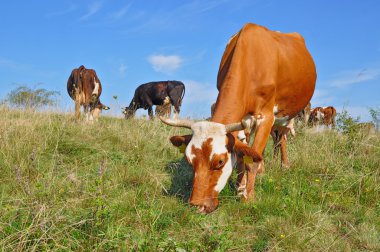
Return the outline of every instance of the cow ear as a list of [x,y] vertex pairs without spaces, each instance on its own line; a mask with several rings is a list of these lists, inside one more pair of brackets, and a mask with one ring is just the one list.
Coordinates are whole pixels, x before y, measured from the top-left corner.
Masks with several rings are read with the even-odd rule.
[[190,141],[191,141],[192,135],[186,135],[182,136],[172,136],[170,139],[171,142],[174,146],[179,147],[184,144],[185,145],[187,146]]
[[227,144],[226,146],[229,153],[231,153],[233,150],[235,143],[235,138],[231,133],[227,133]]
[[235,143],[234,147],[235,151],[240,152],[245,156],[252,159],[254,163],[255,162],[260,162],[263,160],[263,156],[255,150],[246,144],[239,141],[235,141]]
[[192,136],[193,135],[186,135],[182,136],[174,136],[170,138],[171,143],[175,146],[179,148],[180,153],[185,153],[186,147],[191,140]]

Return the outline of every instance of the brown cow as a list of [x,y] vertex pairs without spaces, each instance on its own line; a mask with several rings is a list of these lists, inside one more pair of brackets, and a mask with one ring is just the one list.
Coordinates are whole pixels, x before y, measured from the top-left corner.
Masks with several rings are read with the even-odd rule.
[[73,70],[72,71],[67,82],[67,90],[69,95],[75,102],[75,115],[78,120],[80,117],[80,107],[83,106],[87,121],[92,121],[97,119],[99,115],[102,110],[109,110],[110,108],[106,106],[101,103],[99,98],[101,94],[102,90],[101,83],[96,74],[95,70],[91,69],[86,69],[83,65],[78,68]]
[[[253,24],[246,24],[239,32],[232,37],[227,45],[220,64],[217,81],[217,87],[219,91],[215,107],[215,112],[210,122],[206,121],[195,122],[179,120],[160,119],[168,125],[190,128],[193,134],[181,136],[173,136],[170,140],[174,146],[187,145],[185,152],[186,159],[192,166],[194,171],[193,188],[190,199],[190,204],[197,206],[201,212],[206,213],[212,212],[219,205],[218,195],[225,185],[232,172],[232,168],[237,164],[239,172],[238,178],[244,200],[254,199],[254,183],[256,174],[263,170],[263,151],[267,143],[271,130],[277,134],[275,145],[281,147],[282,161],[287,166],[285,134],[289,131],[286,127],[291,119],[297,115],[309,102],[314,92],[316,79],[316,71],[314,62],[305,45],[304,39],[297,33],[287,34],[271,31],[264,27]],[[240,141],[237,137],[238,132],[243,129],[248,130],[250,134],[248,145]],[[254,164],[243,164],[243,154],[245,160]],[[252,141],[252,147],[249,146]]]
[[328,127],[331,125],[332,128],[334,128],[336,124],[335,120],[336,116],[336,110],[333,106],[329,106],[327,107],[317,107],[313,109],[312,110],[308,121],[309,125],[313,125],[313,126],[317,125],[322,124]]

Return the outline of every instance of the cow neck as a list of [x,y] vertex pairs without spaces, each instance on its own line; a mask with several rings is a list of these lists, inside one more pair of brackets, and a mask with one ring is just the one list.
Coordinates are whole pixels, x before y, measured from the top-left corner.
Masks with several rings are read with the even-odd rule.
[[243,117],[244,117],[245,113],[244,109],[245,107],[243,104],[242,99],[238,99],[238,95],[233,95],[234,92],[228,92],[228,90],[224,91],[226,92],[220,92],[216,103],[214,115],[212,116],[211,121],[214,122],[225,124],[240,122]]

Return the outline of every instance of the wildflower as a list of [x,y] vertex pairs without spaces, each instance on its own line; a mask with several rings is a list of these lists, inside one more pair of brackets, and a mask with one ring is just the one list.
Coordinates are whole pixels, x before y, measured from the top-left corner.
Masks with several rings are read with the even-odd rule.
[[283,234],[281,234],[280,237],[281,239],[285,239],[283,238],[287,237]]
[[273,181],[273,179],[271,178],[269,178],[268,182],[272,183]]
[[320,179],[315,179],[315,182],[319,183],[320,181]]

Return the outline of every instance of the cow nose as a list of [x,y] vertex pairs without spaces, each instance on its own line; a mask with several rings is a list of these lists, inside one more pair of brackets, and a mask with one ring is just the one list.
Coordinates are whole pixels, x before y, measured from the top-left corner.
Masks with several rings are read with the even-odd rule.
[[195,206],[198,208],[199,213],[206,214],[213,212],[217,207],[218,203],[217,200],[214,200],[214,201],[210,198],[202,201],[196,200],[190,200],[190,205]]

